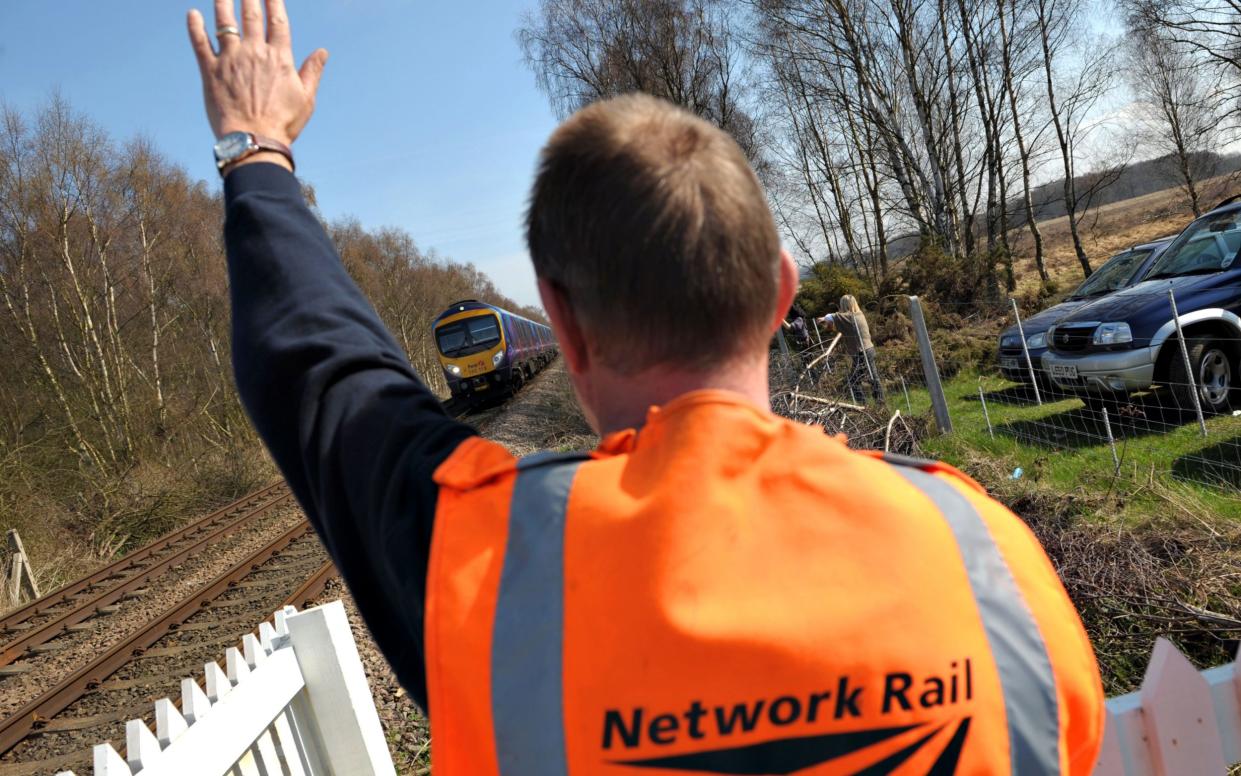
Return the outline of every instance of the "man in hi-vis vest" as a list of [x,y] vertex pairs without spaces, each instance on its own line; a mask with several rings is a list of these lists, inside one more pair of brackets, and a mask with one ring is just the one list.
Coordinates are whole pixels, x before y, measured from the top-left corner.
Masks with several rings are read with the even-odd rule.
[[[781,247],[762,189],[739,148],[725,133],[669,104],[639,95],[604,101],[577,112],[555,131],[542,154],[530,201],[527,237],[543,300],[579,401],[603,441],[589,454],[516,457],[445,414],[345,271],[294,178],[291,146],[309,118],[327,53],[319,49],[296,68],[283,0],[254,0],[243,0],[239,22],[229,0],[217,0],[214,37],[196,11],[188,20],[224,182],[236,376],[245,407],[343,574],[373,635],[413,698],[429,712],[437,774],[586,774],[1087,773],[1097,755],[1103,724],[1102,690],[1090,644],[1049,560],[1026,526],[964,475],[940,463],[881,459],[769,412],[768,343],[795,295],[798,271]],[[365,141],[341,137],[342,156]]]

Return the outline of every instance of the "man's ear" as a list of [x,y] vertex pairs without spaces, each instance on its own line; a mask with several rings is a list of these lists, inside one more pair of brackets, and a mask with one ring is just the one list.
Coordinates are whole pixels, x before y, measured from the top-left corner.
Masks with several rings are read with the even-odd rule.
[[779,280],[776,308],[769,333],[773,334],[781,325],[792,304],[798,290],[800,273],[796,264],[787,250],[781,249],[780,255]]
[[554,283],[543,278],[538,278],[537,283],[543,306],[550,320],[553,332],[558,342],[567,367],[571,373],[580,374],[589,366],[589,355],[584,336],[575,314],[563,290]]

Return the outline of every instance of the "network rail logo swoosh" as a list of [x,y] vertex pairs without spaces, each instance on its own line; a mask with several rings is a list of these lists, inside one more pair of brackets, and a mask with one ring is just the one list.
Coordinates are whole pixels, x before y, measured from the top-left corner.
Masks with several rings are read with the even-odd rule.
[[[900,735],[920,728],[927,731],[909,744],[870,766],[856,772],[856,776],[878,776],[891,773],[931,743],[951,722],[933,728],[926,724],[779,739],[755,744],[653,758],[613,760],[613,764],[641,768],[656,768],[702,773],[749,775],[770,774],[790,774],[880,745]],[[955,774],[970,726],[971,716],[958,721],[954,732],[928,772],[928,776],[949,776]]]

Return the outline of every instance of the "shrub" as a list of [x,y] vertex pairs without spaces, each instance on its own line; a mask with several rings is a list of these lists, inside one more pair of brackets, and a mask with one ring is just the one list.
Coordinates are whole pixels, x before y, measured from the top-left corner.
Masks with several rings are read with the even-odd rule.
[[864,308],[873,303],[875,298],[874,289],[870,282],[855,271],[837,264],[819,263],[812,267],[811,276],[801,282],[796,302],[803,310],[812,315],[819,316],[836,311],[841,297],[848,294],[855,296]]

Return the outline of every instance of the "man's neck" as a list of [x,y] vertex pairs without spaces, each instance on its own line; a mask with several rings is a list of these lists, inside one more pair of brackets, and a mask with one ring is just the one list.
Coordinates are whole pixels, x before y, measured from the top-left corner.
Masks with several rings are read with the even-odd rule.
[[700,390],[720,390],[732,392],[765,410],[770,408],[767,358],[764,352],[761,357],[741,362],[734,362],[723,368],[709,372],[692,372],[660,367],[633,374],[623,374],[607,371],[592,381],[594,408],[601,435],[629,428],[637,428],[644,424],[650,406],[661,406],[684,394]]

